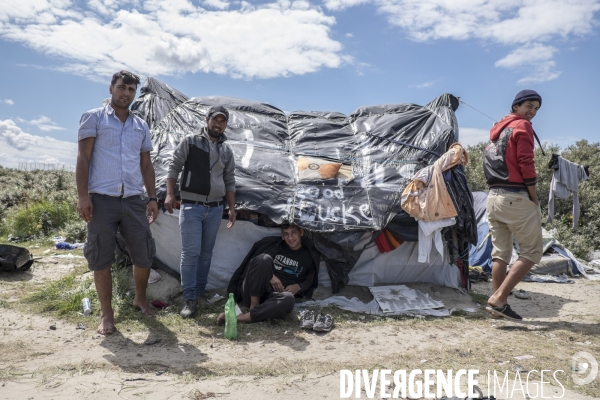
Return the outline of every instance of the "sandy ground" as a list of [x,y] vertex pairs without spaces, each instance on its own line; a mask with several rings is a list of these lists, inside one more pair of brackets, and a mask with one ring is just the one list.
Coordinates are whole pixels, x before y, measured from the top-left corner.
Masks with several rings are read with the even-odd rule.
[[[277,325],[266,326],[268,338],[249,336],[240,328],[240,340],[230,342],[217,334],[197,342],[178,338],[177,333],[158,339],[149,328],[132,332],[118,330],[113,336],[105,337],[96,334],[97,318],[90,317],[86,330],[76,329],[75,323],[17,311],[12,307],[0,306],[0,398],[5,399],[179,399],[183,398],[264,399],[340,399],[340,369],[403,368],[410,370],[420,368],[483,368],[491,362],[500,370],[524,366],[522,371],[537,368],[536,360],[556,356],[560,365],[570,366],[569,354],[584,350],[600,359],[600,283],[577,279],[575,284],[520,283],[519,287],[531,292],[531,300],[510,299],[513,308],[527,317],[524,325],[489,319],[479,310],[480,318],[453,317],[421,320],[363,323],[364,316],[351,314],[350,319],[326,334],[297,329],[284,331]],[[24,283],[42,284],[70,271],[78,261],[44,258],[34,265],[30,272],[17,275],[0,272],[0,290],[7,303],[18,300]],[[456,290],[425,284],[408,285],[426,292],[449,307],[482,309],[470,297]],[[163,280],[149,286],[149,297],[166,300],[179,290],[177,281],[162,272]],[[571,390],[547,385],[543,396],[576,400],[595,398],[582,389]],[[550,356],[536,346],[530,354],[534,360],[515,361],[513,357],[527,352],[527,340],[546,340]],[[346,289],[342,294],[371,300],[368,290],[354,287]],[[476,293],[490,295],[491,283],[479,283],[472,287]],[[518,392],[496,398],[529,398]],[[212,324],[212,319],[200,319],[199,324]],[[237,369],[235,374],[227,374],[227,368]],[[329,288],[320,288],[318,293],[326,294]],[[456,354],[454,361],[443,354]],[[479,384],[486,393],[485,383]],[[378,390],[374,398],[381,398]],[[448,353],[454,348],[459,353]]]

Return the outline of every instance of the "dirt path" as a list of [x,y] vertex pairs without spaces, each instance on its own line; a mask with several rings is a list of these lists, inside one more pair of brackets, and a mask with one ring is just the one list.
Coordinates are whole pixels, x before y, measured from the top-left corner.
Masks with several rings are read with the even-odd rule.
[[[600,359],[600,283],[578,280],[573,285],[521,283],[519,287],[531,292],[532,300],[510,299],[516,311],[533,318],[524,325],[490,319],[482,312],[447,318],[399,319],[372,318],[350,313],[327,334],[300,330],[292,318],[280,324],[260,324],[239,327],[239,340],[231,342],[221,337],[222,328],[213,327],[214,314],[199,318],[195,327],[179,326],[167,316],[158,319],[168,328],[157,330],[142,320],[117,323],[119,329],[113,336],[103,337],[94,332],[98,319],[90,316],[84,323],[87,329],[77,329],[76,323],[25,312],[12,305],[19,297],[25,285],[42,284],[47,281],[50,268],[58,276],[72,269],[72,264],[39,264],[25,280],[0,273],[0,287],[3,301],[0,306],[0,399],[105,399],[122,398],[167,399],[171,398],[276,399],[329,399],[340,398],[340,369],[407,369],[480,369],[480,388],[486,389],[485,375],[488,370],[509,371],[512,378],[516,372],[545,369],[566,371],[558,378],[567,389],[546,384],[545,396],[575,400],[600,398],[600,376],[586,386],[573,386],[571,376],[571,361],[575,352],[586,351]],[[459,309],[479,307],[469,297],[451,289],[422,284],[414,286]],[[166,275],[159,285],[149,288],[152,297],[160,297],[162,291],[173,290],[174,283]],[[490,290],[489,282],[474,285],[475,292],[487,295]],[[497,398],[527,398],[519,392]],[[514,356],[532,356],[519,361]]]

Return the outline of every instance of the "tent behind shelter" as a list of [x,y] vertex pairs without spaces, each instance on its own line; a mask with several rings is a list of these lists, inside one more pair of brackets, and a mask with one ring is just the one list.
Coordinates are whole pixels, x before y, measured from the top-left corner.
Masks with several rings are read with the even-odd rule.
[[[541,227],[542,231],[544,244],[542,260],[532,268],[531,275],[551,275],[558,276],[563,275],[573,276],[581,274],[586,277],[585,268],[567,248],[554,238],[552,234]],[[492,269],[492,241],[486,209],[487,192],[473,192],[475,214],[477,221],[477,231],[478,235],[477,244],[470,246],[469,261],[469,265],[481,267],[486,273],[491,273]],[[511,264],[518,258],[518,242],[514,242]]]

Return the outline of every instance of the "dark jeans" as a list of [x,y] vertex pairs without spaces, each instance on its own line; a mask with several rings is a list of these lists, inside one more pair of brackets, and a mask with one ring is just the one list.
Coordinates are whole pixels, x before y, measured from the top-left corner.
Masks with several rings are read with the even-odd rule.
[[242,284],[242,292],[243,304],[248,308],[251,303],[251,297],[255,296],[260,298],[260,304],[256,306],[250,311],[250,315],[253,322],[259,322],[274,318],[283,318],[292,311],[295,303],[294,295],[288,292],[274,292],[270,283],[270,281],[273,276],[273,260],[271,256],[267,254],[260,254],[251,260],[244,280]]

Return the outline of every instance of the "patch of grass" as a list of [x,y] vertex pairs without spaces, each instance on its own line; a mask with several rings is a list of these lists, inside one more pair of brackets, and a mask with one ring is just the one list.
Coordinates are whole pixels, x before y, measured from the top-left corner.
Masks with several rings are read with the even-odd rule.
[[[100,316],[101,312],[100,306],[94,282],[93,275],[83,276],[84,267],[75,269],[72,273],[35,290],[31,295],[25,297],[25,301],[40,312],[54,314],[60,316],[76,315],[77,312],[81,312],[83,298],[88,297],[92,305],[92,316]],[[132,302],[132,281],[130,268],[120,269],[113,265],[112,275],[113,279],[113,294],[112,303],[115,313],[131,313],[135,312]]]
[[487,304],[488,296],[471,291],[470,294],[471,297],[474,302],[478,304],[483,306],[487,306]]
[[47,235],[60,229],[67,223],[77,219],[75,204],[67,201],[55,202],[43,199],[31,204],[17,207],[9,212],[6,219],[6,225],[9,231],[13,236],[26,237],[37,235]]
[[68,314],[81,311],[81,305],[82,299],[86,297],[97,300],[97,296],[93,284],[93,280],[91,277],[82,279],[74,274],[70,274],[46,285],[29,296],[26,301],[35,305],[42,312],[53,312],[60,316],[68,315]]

